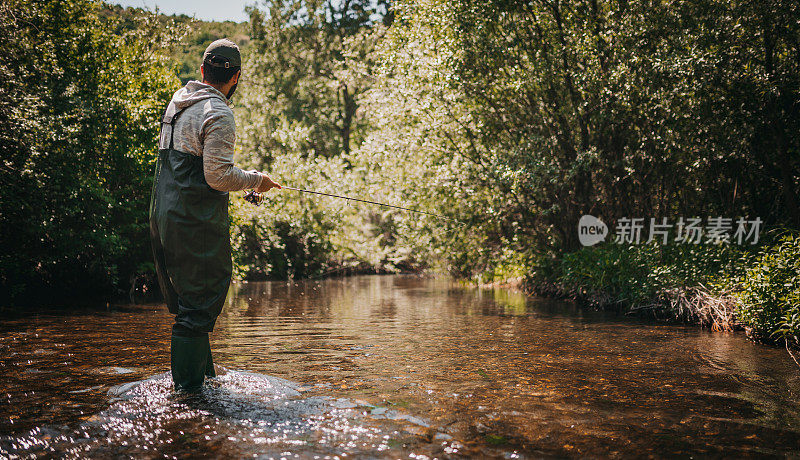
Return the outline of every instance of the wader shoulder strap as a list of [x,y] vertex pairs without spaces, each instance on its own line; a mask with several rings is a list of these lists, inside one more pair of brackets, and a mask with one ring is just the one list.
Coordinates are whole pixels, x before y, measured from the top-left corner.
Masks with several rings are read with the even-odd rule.
[[163,130],[165,125],[170,125],[170,137],[169,148],[171,151],[174,147],[174,127],[177,120],[180,114],[182,114],[186,107],[182,108],[173,114],[172,115],[168,115],[170,103],[165,110],[164,115],[162,116],[161,129]]
[[[170,138],[169,149],[174,149],[174,141],[173,136],[175,123],[184,110],[192,106],[198,102],[204,101],[214,96],[209,95],[209,96],[196,99],[190,104],[178,109],[173,108],[174,112],[170,114],[170,109],[172,106],[172,101],[168,103],[162,116],[161,127],[162,133],[165,125],[170,125]],[[161,137],[159,134],[159,142]]]

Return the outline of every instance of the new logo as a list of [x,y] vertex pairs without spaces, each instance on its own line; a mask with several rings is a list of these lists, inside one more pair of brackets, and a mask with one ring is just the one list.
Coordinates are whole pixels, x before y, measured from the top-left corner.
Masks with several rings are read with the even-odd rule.
[[584,246],[592,246],[604,240],[608,233],[608,228],[604,222],[594,216],[588,215],[583,215],[580,219],[578,225],[578,234],[580,243]]

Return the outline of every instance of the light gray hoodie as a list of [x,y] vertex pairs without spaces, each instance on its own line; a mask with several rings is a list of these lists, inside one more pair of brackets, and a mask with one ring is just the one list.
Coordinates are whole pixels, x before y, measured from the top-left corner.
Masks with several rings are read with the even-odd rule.
[[[203,157],[204,176],[209,186],[220,191],[233,191],[257,188],[262,180],[261,175],[254,171],[244,171],[234,166],[233,161],[235,138],[235,122],[233,113],[228,104],[228,100],[221,92],[209,85],[196,81],[191,81],[175,93],[167,110],[166,116],[171,116],[181,109],[184,109],[175,122],[174,130],[173,148],[179,151]],[[160,150],[168,148],[170,139],[170,125],[163,125],[159,145]]]

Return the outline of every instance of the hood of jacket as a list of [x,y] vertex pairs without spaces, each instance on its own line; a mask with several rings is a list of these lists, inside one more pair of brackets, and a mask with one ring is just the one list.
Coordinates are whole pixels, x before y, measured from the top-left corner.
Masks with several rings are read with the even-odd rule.
[[198,81],[193,80],[188,82],[184,87],[180,89],[173,95],[172,102],[177,111],[203,100],[211,98],[216,98],[222,100],[226,105],[230,105],[229,100],[221,92],[209,85]]

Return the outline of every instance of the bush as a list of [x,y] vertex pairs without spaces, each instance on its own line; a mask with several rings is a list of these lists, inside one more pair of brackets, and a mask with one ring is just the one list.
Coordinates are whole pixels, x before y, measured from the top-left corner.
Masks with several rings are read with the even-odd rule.
[[88,0],[49,1],[43,0],[12,0],[0,8],[0,53],[5,57],[0,65],[0,183],[4,184],[0,204],[0,307],[62,304],[66,301],[99,303],[123,296],[152,271],[147,216],[160,113],[179,83],[165,50],[174,40],[171,27],[162,27],[149,13],[136,17],[133,29],[123,31],[118,20],[99,16],[100,3]]
[[759,255],[759,259],[743,278],[737,311],[739,321],[747,328],[749,335],[759,340],[769,340],[782,339],[797,346],[800,335],[800,237],[793,235],[785,237],[775,245],[764,249]]
[[727,280],[732,279],[742,274],[753,256],[750,252],[739,247],[723,245],[639,245],[627,246],[608,244],[599,246],[583,248],[575,252],[566,254],[557,260],[539,264],[533,284],[552,285],[562,294],[582,299],[596,306],[623,305],[636,308],[654,304],[668,290],[678,288],[682,289],[703,286],[706,291],[719,292],[727,290],[730,284]]
[[[250,280],[301,278],[346,272],[396,272],[421,267],[414,253],[396,245],[394,238],[397,232],[394,212],[369,204],[353,203],[337,198],[301,193],[290,190],[273,190],[265,194],[263,205],[256,207],[243,201],[240,194],[233,195],[231,210],[232,226],[231,230],[236,278]],[[269,170],[269,175],[282,184],[321,192],[383,200],[382,197],[366,194],[361,187],[363,172],[347,166],[347,162],[341,157],[328,158],[299,153],[285,153],[275,158]]]

